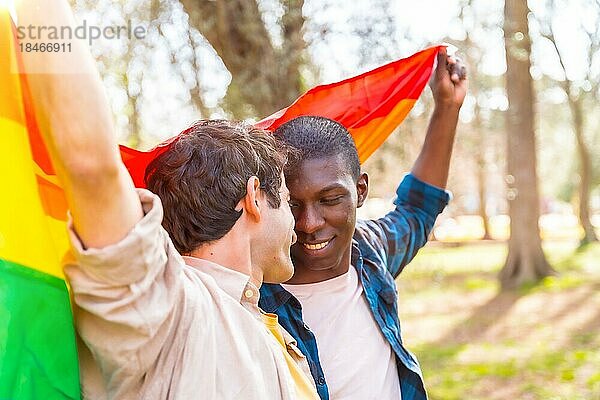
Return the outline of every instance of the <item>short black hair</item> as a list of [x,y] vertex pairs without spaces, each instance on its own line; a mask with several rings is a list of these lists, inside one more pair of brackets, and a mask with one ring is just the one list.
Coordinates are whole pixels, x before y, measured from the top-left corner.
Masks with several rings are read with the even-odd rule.
[[298,152],[295,162],[289,162],[286,166],[286,172],[292,171],[296,163],[301,161],[341,155],[351,174],[351,175],[356,182],[360,175],[360,163],[355,143],[347,129],[341,124],[333,120],[319,116],[299,116],[279,126],[274,132],[275,136],[289,146],[296,149]]

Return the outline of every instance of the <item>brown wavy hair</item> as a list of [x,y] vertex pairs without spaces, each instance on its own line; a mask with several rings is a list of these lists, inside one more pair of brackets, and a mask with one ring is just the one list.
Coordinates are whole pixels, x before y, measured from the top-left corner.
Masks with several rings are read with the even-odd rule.
[[182,254],[189,254],[203,244],[220,239],[232,228],[243,212],[235,210],[236,205],[246,194],[246,183],[251,176],[258,176],[261,188],[266,194],[268,203],[272,208],[279,208],[281,204],[279,191],[282,183],[281,174],[289,154],[289,148],[268,132],[243,123],[223,120],[200,120],[181,133],[176,142],[167,150],[161,154],[148,165],[145,174],[147,188],[159,196],[164,206],[163,226],[169,234],[177,250]]

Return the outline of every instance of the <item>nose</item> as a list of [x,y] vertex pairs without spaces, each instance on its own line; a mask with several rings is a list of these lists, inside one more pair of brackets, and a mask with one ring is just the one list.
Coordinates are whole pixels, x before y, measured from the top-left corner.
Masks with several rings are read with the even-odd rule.
[[296,216],[296,225],[295,227],[297,231],[307,234],[312,234],[321,229],[324,224],[324,220],[322,216],[318,210],[314,207],[310,206],[304,206]]

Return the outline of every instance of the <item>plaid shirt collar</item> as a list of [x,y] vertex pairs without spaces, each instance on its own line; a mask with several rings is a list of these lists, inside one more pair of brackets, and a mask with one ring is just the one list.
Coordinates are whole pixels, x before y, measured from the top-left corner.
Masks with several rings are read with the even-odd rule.
[[[271,313],[275,313],[278,308],[289,302],[292,307],[299,309],[301,309],[301,305],[297,299],[280,285],[278,284],[269,284],[263,285],[263,289],[261,292],[260,304],[262,309],[266,312]],[[268,291],[264,290],[268,286]]]

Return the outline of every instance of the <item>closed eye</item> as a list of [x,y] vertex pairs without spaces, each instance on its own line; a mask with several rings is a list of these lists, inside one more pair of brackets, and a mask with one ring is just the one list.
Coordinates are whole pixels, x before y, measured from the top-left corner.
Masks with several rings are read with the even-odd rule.
[[324,198],[320,200],[321,203],[327,205],[333,205],[339,203],[340,201],[344,196],[345,195],[341,195],[337,196]]

